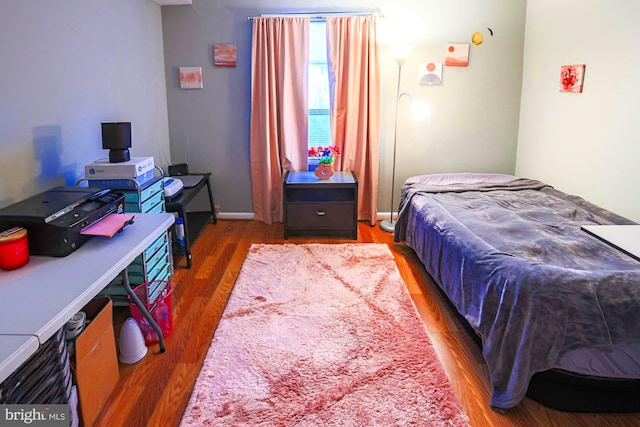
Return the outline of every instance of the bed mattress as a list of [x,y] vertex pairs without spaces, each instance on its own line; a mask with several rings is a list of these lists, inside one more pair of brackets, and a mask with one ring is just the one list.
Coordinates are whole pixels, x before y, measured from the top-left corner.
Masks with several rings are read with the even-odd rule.
[[629,220],[594,205],[578,197],[566,194],[538,181],[519,178],[507,175],[454,174],[442,176],[422,176],[410,178],[403,187],[399,214],[394,236],[395,241],[405,241],[416,252],[428,271],[466,320],[481,337],[483,355],[487,363],[493,387],[491,406],[503,411],[514,406],[525,396],[531,378],[535,373],[556,369],[611,378],[640,379],[640,262],[580,230],[581,225],[598,224],[634,224]]

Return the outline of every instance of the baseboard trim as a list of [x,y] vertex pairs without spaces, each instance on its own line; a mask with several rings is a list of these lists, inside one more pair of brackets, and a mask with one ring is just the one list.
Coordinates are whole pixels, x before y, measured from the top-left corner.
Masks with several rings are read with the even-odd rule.
[[[254,213],[248,212],[247,213],[241,212],[220,212],[216,215],[218,219],[227,220],[254,220]],[[389,212],[377,212],[378,221],[379,220],[389,219],[390,215]],[[397,219],[397,215],[398,214],[394,213],[394,219]]]
[[217,219],[226,220],[253,220],[254,218],[254,213],[231,212],[220,212],[216,214]]
[[[377,219],[378,221],[383,220],[389,220],[390,218],[390,212],[377,212]],[[397,212],[394,212],[393,215],[393,219],[396,220],[397,218]]]

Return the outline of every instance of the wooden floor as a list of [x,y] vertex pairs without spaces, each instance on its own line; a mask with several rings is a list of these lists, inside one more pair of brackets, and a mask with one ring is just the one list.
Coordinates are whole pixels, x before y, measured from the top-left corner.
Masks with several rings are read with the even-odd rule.
[[[282,224],[268,225],[253,221],[219,221],[216,225],[208,224],[193,246],[193,267],[188,271],[184,258],[176,258],[176,271],[172,279],[174,293],[172,297],[174,320],[174,332],[166,340],[166,352],[159,354],[158,345],[150,347],[148,355],[135,365],[120,365],[120,380],[95,425],[104,427],[125,426],[178,426],[212,337],[249,247],[253,243],[284,243]],[[486,367],[478,347],[453,315],[450,309],[411,249],[402,244],[393,243],[391,234],[364,223],[359,223],[358,242],[387,243],[393,252],[401,274],[418,309],[457,394],[473,426],[640,426],[640,414],[585,414],[565,413],[547,408],[528,398],[503,415],[491,410],[488,405],[490,393]],[[287,243],[350,243],[355,241],[332,238],[296,238],[288,239]],[[116,308],[114,314],[117,341],[120,325],[128,315],[128,308]]]

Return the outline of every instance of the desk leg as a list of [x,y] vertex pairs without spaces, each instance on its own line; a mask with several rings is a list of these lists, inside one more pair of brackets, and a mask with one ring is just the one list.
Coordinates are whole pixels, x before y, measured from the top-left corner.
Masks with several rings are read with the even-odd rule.
[[213,221],[214,224],[217,224],[217,218],[215,210],[215,206],[213,198],[212,191],[210,183],[210,175],[206,175],[206,183],[208,191],[208,194],[210,205]]
[[184,250],[187,263],[187,268],[191,270],[192,264],[192,256],[190,250],[191,243],[190,240],[189,224],[188,223],[187,213],[185,209],[185,206],[181,204],[181,208],[179,210],[178,214],[183,218],[184,232]]
[[155,320],[148,311],[144,305],[138,297],[133,291],[130,285],[127,268],[123,269],[123,284],[125,289],[140,311],[146,319],[151,325],[155,331],[158,337],[160,352],[161,353],[165,352],[165,347],[163,334],[159,326]]

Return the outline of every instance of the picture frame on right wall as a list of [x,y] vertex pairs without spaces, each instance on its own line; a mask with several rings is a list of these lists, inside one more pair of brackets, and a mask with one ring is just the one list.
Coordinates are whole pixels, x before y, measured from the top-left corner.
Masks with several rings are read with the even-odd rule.
[[420,63],[419,74],[419,85],[442,85],[442,76],[443,66],[442,62],[426,62],[424,63]]
[[560,81],[560,92],[571,93],[582,93],[583,89],[584,76],[585,68],[585,64],[577,64],[575,65],[565,65],[561,66]]
[[446,43],[445,61],[444,66],[450,66],[467,67],[469,63],[469,43]]

